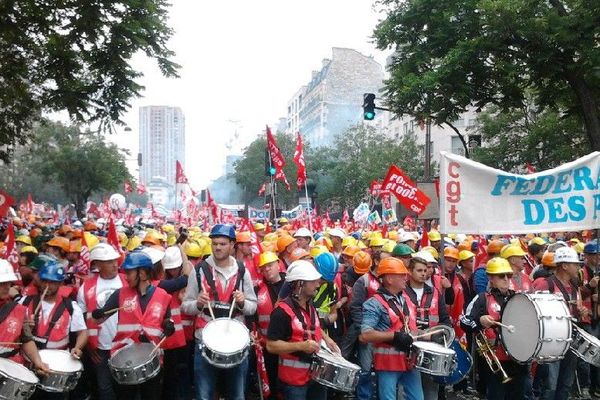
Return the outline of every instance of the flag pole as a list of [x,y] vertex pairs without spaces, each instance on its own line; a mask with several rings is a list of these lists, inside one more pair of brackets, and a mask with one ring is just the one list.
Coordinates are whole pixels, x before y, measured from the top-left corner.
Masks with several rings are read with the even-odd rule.
[[310,206],[310,212],[308,212],[308,219],[309,225],[309,229],[313,234],[312,226],[312,222],[311,217],[312,209],[314,205],[312,205],[310,200],[308,196],[307,185],[307,179],[304,180],[304,185],[305,193],[307,204],[311,205]]

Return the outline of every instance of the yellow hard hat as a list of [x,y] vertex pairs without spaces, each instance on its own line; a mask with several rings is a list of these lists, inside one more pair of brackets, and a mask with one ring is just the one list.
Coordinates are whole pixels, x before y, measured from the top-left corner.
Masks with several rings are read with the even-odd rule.
[[318,255],[329,251],[326,246],[322,245],[314,245],[310,250],[310,254],[313,259],[317,257]]
[[439,260],[439,254],[437,250],[434,247],[430,246],[426,246],[421,249],[423,251],[428,251],[435,259]]
[[385,242],[382,248],[382,251],[386,253],[390,253],[390,255],[393,251],[395,246],[396,246],[396,242],[392,240],[385,240],[384,238]]
[[210,241],[206,241],[206,243],[202,248],[202,257],[204,257],[208,256],[212,254],[212,250],[211,243]]
[[433,231],[428,232],[428,235],[429,241],[439,241],[441,240],[441,236],[439,232],[435,230],[431,230]]
[[464,261],[469,259],[475,257],[475,254],[472,252],[468,250],[463,250],[459,252],[459,261]]
[[384,245],[385,244],[385,240],[381,237],[375,237],[370,239],[369,244],[370,247],[380,247]]
[[379,231],[374,231],[370,233],[369,238],[371,240],[378,238],[382,239],[383,237],[381,232]]
[[142,242],[140,237],[138,236],[134,236],[130,238],[126,246],[127,250],[131,252],[132,251],[136,249],[140,246]]
[[175,229],[173,225],[169,224],[166,224],[161,227],[161,230],[166,233],[170,233],[175,232]]
[[266,234],[264,238],[265,241],[273,242],[277,242],[278,238],[278,236],[276,233],[272,232],[267,234]]
[[202,250],[199,244],[195,242],[193,242],[187,241],[185,245],[184,246],[184,253],[189,257],[196,258],[200,258],[202,255]]
[[270,251],[267,251],[260,254],[259,259],[258,266],[259,268],[265,266],[265,265],[273,262],[277,262],[279,259],[276,254]]
[[121,247],[126,247],[127,244],[129,239],[128,238],[126,234],[122,232],[119,232],[118,234],[119,242]]
[[254,230],[256,231],[263,230],[265,229],[265,225],[261,223],[255,223],[254,226]]
[[495,257],[487,262],[486,267],[486,274],[501,274],[505,273],[512,274],[513,271],[510,265],[506,259],[499,257]]
[[573,250],[574,248],[578,254],[584,253],[583,252],[585,244],[583,242],[579,242],[573,246],[572,245]]
[[507,259],[510,257],[515,256],[525,256],[526,252],[518,245],[508,245],[503,248],[500,254],[502,258]]
[[286,217],[282,217],[278,219],[280,220],[278,221],[280,225],[285,224],[287,224],[289,222],[287,218]]
[[177,236],[176,235],[174,232],[171,232],[167,234],[167,246],[174,246],[177,240]]
[[316,240],[316,244],[319,245],[325,246],[328,250],[331,250],[333,248],[333,244],[330,238],[326,237],[327,236],[323,236]]
[[38,254],[38,250],[35,247],[31,246],[24,246],[20,251],[21,255],[23,253],[31,253]]
[[364,242],[361,240],[362,241],[358,241],[357,246],[362,250],[368,248],[368,246],[366,246]]
[[546,242],[543,238],[539,237],[535,237],[528,242],[528,246],[530,246],[533,244],[540,245],[542,246],[546,244]]
[[98,243],[99,245],[99,240],[94,234],[90,234],[92,233],[85,231],[87,232],[84,232],[85,241],[89,250],[91,251]]
[[390,231],[389,231],[387,235],[390,240],[397,241],[399,236],[398,232],[394,230]]
[[31,238],[27,235],[21,235],[17,237],[16,236],[15,242],[18,242],[26,244],[26,245],[31,246],[32,244]]
[[351,236],[347,236],[343,238],[342,243],[342,247],[353,246],[354,246],[357,244],[357,240],[353,237]]

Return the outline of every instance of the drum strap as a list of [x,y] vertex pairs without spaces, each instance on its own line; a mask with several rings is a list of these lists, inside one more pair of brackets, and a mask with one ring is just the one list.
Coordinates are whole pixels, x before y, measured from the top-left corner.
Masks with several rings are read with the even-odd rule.
[[[425,293],[424,291],[421,301],[422,307],[420,309],[424,312],[423,316],[424,320],[428,322],[429,320],[429,313],[434,295],[433,291],[430,293]],[[422,304],[423,302],[423,298],[425,298],[425,304]],[[437,290],[434,287],[433,290]]]
[[[199,272],[201,267],[203,273],[210,288],[212,297],[217,302],[219,298],[213,274],[212,273],[212,269],[206,261],[202,261],[199,265],[196,266],[196,274],[199,291],[202,287],[201,276]],[[242,263],[238,261],[238,271],[234,288],[234,290],[239,290],[241,285],[243,291],[243,278],[245,274],[245,267]],[[229,302],[233,301],[233,293],[229,301]]]
[[[53,315],[51,320],[45,333],[42,337],[45,341],[43,343],[37,342],[38,346],[40,350],[45,348],[48,341],[50,335],[56,323],[61,317],[66,309],[71,317],[73,313],[73,307],[70,299],[65,298],[61,298],[61,302],[56,309],[55,313]],[[36,301],[34,301],[34,307],[37,307],[37,303],[39,303],[39,297],[38,295]],[[37,326],[37,319],[36,324]],[[25,306],[25,300],[24,303]]]

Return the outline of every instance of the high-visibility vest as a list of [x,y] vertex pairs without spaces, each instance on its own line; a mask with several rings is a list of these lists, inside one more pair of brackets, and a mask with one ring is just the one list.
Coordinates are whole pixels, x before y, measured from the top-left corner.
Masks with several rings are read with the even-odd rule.
[[150,342],[157,343],[160,341],[163,334],[162,324],[166,313],[170,305],[171,297],[167,292],[160,288],[156,287],[149,302],[145,310],[142,314],[139,296],[139,294],[136,288],[124,287],[119,290],[119,307],[124,307],[119,310],[117,332],[113,342],[111,353],[126,345],[140,342],[140,335],[143,334]]
[[271,297],[268,286],[265,282],[261,280],[257,287],[257,315],[259,332],[260,332],[262,336],[266,337],[269,324],[270,320],[270,315],[274,308],[274,304],[277,299],[273,300]]
[[381,284],[380,283],[378,279],[377,279],[370,271],[365,274],[367,282],[366,283],[367,295],[366,299],[373,297],[377,292]]
[[27,308],[23,305],[12,302],[8,302],[0,310],[0,314],[3,314],[10,310],[4,319],[0,323],[0,342],[3,342],[0,346],[0,358],[6,358],[19,363],[24,364],[24,359],[20,353],[21,345],[16,343],[20,342],[25,318],[26,318]]
[[[174,324],[175,331],[172,335],[166,338],[161,347],[164,349],[172,349],[184,347],[186,343],[186,340],[182,322],[181,303],[179,296],[179,291],[172,294],[171,297],[170,306],[171,318]],[[160,280],[151,281],[153,286],[158,287]]]
[[520,272],[521,281],[521,285],[520,288],[514,276],[511,279],[509,285],[509,289],[514,291],[517,293],[529,293],[531,290],[531,286],[532,282],[529,276],[529,275]]
[[[96,324],[90,313],[98,308],[97,295],[96,291],[99,275],[95,274],[94,276],[84,281],[83,286],[83,294],[87,312],[86,313],[86,325],[88,329],[88,346],[92,349],[97,349],[99,344],[99,333],[102,328],[102,324]],[[123,287],[128,285],[123,275],[119,273],[118,277],[120,278]]]
[[[484,328],[484,334],[491,346],[495,346],[495,353],[499,361],[506,361],[510,359],[504,347],[498,337],[498,330],[491,328]],[[485,293],[486,301],[487,313],[492,319],[496,321],[500,321],[501,319],[500,310],[501,312],[501,306],[496,300],[494,296],[491,293],[487,292]]]
[[[392,344],[382,342],[373,344],[373,363],[375,371],[407,371],[413,368],[409,361],[408,356],[405,352],[397,350]],[[400,310],[398,315],[380,293],[372,296],[384,307],[390,320],[390,326],[385,332],[393,332],[400,331],[405,329],[405,325],[404,321],[405,317],[409,317],[409,326],[410,330],[416,330],[416,320],[408,314],[408,309],[405,305],[404,310]]]
[[432,292],[426,292],[424,287],[420,303],[416,305],[408,294],[406,290],[403,292],[403,296],[409,309],[409,314],[415,317],[418,327],[422,329],[432,327],[439,324],[439,310],[440,292],[435,288],[430,288]]
[[[319,320],[316,309],[309,302],[307,311],[298,306],[293,304],[291,300],[287,299],[279,303],[278,307],[282,309],[290,318],[291,322],[292,334],[289,342],[301,342],[307,340],[313,340],[320,344],[322,336]],[[278,378],[285,384],[297,386],[302,386],[308,383],[310,379],[310,363],[291,353],[279,354]],[[299,319],[296,313],[302,316],[304,323]]]
[[[38,316],[34,317],[36,324],[33,330],[33,338],[36,344],[39,349],[68,349],[71,318],[73,311],[71,299],[63,297],[57,294],[52,308],[47,318],[42,318],[42,311],[41,306],[38,312]],[[34,313],[40,300],[39,296],[32,296],[24,299],[23,303],[28,309],[29,315],[34,316]]]

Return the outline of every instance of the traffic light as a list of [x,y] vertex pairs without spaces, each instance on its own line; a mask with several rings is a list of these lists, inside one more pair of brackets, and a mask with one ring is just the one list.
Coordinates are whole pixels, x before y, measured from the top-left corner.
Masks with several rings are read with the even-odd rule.
[[267,177],[271,177],[275,175],[276,173],[276,169],[274,165],[272,163],[268,149],[265,148],[265,174]]
[[366,93],[362,96],[364,97],[363,108],[363,112],[364,120],[368,120],[370,121],[374,119],[375,117],[375,101],[376,95],[372,93]]

